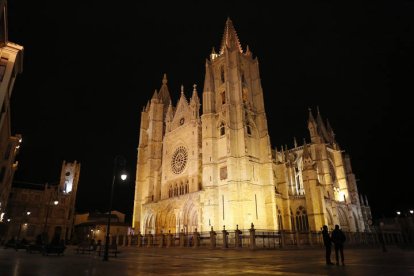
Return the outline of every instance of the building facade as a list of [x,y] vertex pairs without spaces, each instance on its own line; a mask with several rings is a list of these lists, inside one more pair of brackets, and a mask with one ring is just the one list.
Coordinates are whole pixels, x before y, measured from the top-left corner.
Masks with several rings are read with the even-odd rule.
[[[74,234],[76,237],[76,242],[81,243],[87,241],[95,240],[98,243],[104,244],[107,231],[108,213],[85,213],[81,214],[76,214],[75,218],[74,227]],[[112,210],[110,219],[111,223],[110,228],[110,232],[109,236],[112,241],[111,243],[116,243],[120,236],[124,237],[130,234],[130,225],[127,223],[125,223],[125,214],[114,210]]]
[[7,16],[7,1],[0,0],[0,235],[4,233],[5,227],[4,221],[5,211],[7,207],[8,199],[10,193],[14,175],[18,165],[15,159],[19,149],[21,141],[21,135],[11,135],[11,121],[10,100],[17,74],[21,73],[23,68],[23,47],[8,41]]
[[232,22],[229,18],[226,23],[219,53],[213,50],[205,65],[205,77],[202,95],[202,115],[196,85],[194,85],[191,98],[187,99],[181,86],[181,95],[176,106],[172,105],[165,74],[160,90],[155,92],[141,113],[133,223],[133,227],[144,233],[208,231],[213,227],[220,230],[224,224],[227,229],[249,229],[252,223],[259,229],[311,231],[319,231],[324,224],[332,227],[336,224],[349,231],[363,231],[367,229],[366,218],[362,212],[355,177],[350,166],[350,158],[343,153],[336,141],[331,127],[323,121],[319,110],[316,119],[309,113],[308,125],[311,140],[291,149],[283,148],[278,150],[271,147],[264,103],[264,95],[261,85],[258,59],[254,58],[249,48],[243,51]]
[[51,185],[47,184],[42,185],[19,183],[13,186],[5,219],[8,227],[7,239],[13,238],[18,239],[34,240],[37,235],[41,235],[50,242],[53,237],[57,236],[61,239],[67,240],[71,239],[75,210],[75,204],[80,172],[80,164],[76,162],[70,163],[63,161],[60,179],[56,185]]

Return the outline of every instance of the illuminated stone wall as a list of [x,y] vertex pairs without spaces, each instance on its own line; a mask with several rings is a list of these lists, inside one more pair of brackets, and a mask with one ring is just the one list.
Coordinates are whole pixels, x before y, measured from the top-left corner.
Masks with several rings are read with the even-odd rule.
[[339,224],[347,231],[365,230],[365,219],[362,214],[357,190],[349,159],[345,162],[343,153],[336,142],[331,127],[323,121],[320,113],[315,120],[310,112],[308,123],[311,139],[301,147],[296,144],[293,149],[284,148],[277,150],[271,148],[258,63],[249,48],[243,51],[231,20],[227,20],[220,50],[216,53],[214,49],[205,65],[205,78],[202,96],[202,115],[196,86],[192,87],[192,96],[187,99],[183,86],[177,105],[172,105],[165,75],[160,91],[155,91],[152,98],[144,108],[141,115],[133,225],[143,233],[175,232],[208,231],[213,227],[221,230],[224,224],[227,229],[249,229],[252,222],[257,229],[297,230],[301,231],[318,230],[325,224],[330,225]]

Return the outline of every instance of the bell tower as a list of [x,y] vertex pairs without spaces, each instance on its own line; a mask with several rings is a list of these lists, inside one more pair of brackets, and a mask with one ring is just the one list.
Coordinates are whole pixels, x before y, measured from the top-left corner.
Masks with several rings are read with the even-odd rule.
[[215,221],[217,226],[228,224],[234,227],[236,223],[245,222],[244,229],[249,228],[252,222],[259,227],[271,227],[275,223],[272,214],[260,214],[255,210],[265,210],[265,205],[271,204],[275,200],[269,195],[275,192],[267,188],[273,185],[271,150],[267,126],[261,83],[257,58],[254,58],[248,46],[244,52],[242,48],[232,21],[228,18],[226,22],[219,53],[213,49],[209,60],[206,61],[206,71],[203,95],[203,113],[202,117],[203,133],[202,151],[203,159],[203,188],[212,189],[211,193],[210,206],[213,199],[216,210],[210,212],[220,216],[209,219]]

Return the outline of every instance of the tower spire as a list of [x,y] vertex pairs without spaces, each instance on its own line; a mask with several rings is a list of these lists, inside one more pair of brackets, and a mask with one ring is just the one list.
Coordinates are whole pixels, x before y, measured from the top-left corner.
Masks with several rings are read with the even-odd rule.
[[220,49],[220,55],[223,54],[226,47],[231,49],[236,48],[237,48],[240,53],[243,53],[243,51],[237,35],[236,31],[230,18],[228,17],[226,22],[223,36]]
[[164,73],[162,81],[162,85],[159,91],[158,96],[158,97],[164,105],[165,109],[164,111],[166,111],[166,109],[171,101],[171,99],[167,84],[167,77],[165,73]]

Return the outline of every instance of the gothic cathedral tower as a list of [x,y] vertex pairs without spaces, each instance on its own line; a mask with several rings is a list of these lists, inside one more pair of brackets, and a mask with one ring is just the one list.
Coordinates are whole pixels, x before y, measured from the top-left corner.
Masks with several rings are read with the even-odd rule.
[[203,225],[209,225],[208,221],[216,226],[226,225],[234,229],[237,223],[243,229],[249,228],[252,222],[259,227],[274,228],[276,213],[274,199],[271,149],[264,106],[263,93],[260,81],[259,67],[257,58],[253,58],[249,48],[244,53],[231,20],[227,19],[220,50],[217,55],[214,50],[206,62],[206,71],[203,95],[202,135],[203,177],[203,187],[205,192]]

